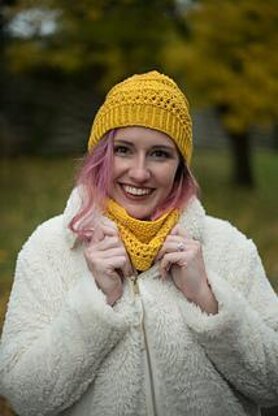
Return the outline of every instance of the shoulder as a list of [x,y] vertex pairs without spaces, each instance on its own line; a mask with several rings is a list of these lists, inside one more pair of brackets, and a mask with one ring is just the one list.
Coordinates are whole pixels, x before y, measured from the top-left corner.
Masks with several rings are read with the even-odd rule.
[[216,218],[210,216],[206,216],[204,224],[203,241],[204,252],[207,262],[211,269],[218,271],[227,280],[235,287],[243,289],[247,292],[251,285],[256,271],[260,270],[260,274],[264,274],[260,257],[258,253],[256,245],[251,240],[228,221]]
[[225,240],[231,242],[239,244],[246,244],[249,240],[245,234],[244,234],[232,224],[229,221],[211,216],[206,214],[204,224],[204,236],[208,239],[213,238],[217,238],[221,239],[221,241]]
[[226,245],[243,246],[249,246],[253,243],[246,236],[228,221],[208,215],[201,203],[197,198],[193,198],[181,215],[180,224],[188,231],[189,235],[195,239],[200,240],[203,244],[210,245],[211,242],[214,247],[218,244],[223,247]]
[[252,240],[239,230],[232,224],[229,221],[221,219],[208,215],[206,215],[205,218],[203,232],[203,240],[205,244],[215,248],[213,250],[220,252],[225,255],[234,257],[237,256],[242,258],[242,256],[250,256],[257,251],[256,247]]
[[57,250],[57,248],[65,243],[65,236],[63,220],[63,215],[58,215],[40,224],[29,237],[23,245],[19,253],[19,257],[26,255],[35,255],[41,252],[47,253],[49,251]]
[[82,198],[80,189],[74,188],[69,197],[64,211],[60,214],[40,224],[26,241],[19,253],[18,258],[19,263],[23,257],[29,262],[30,257],[38,261],[42,258],[44,262],[53,263],[63,263],[67,262],[71,252],[75,245],[76,241],[76,234],[69,229],[69,223],[80,207]]

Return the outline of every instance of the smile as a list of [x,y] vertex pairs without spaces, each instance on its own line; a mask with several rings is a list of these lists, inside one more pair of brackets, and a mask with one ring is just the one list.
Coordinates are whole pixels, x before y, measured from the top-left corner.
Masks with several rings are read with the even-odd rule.
[[152,190],[153,191],[151,188],[133,187],[135,186],[126,185],[122,185],[122,189],[128,194],[134,196],[143,196],[151,194]]

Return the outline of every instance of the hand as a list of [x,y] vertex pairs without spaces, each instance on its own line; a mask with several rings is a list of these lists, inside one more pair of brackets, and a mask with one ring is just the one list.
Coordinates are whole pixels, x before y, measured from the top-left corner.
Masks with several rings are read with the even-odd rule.
[[199,305],[201,309],[209,313],[217,313],[218,309],[217,302],[209,285],[202,253],[202,248],[200,242],[194,240],[188,237],[186,232],[180,225],[176,225],[166,239],[162,247],[157,256],[156,261],[161,259],[160,268],[162,278],[166,278],[169,271],[176,286],[184,295],[187,299]]
[[112,305],[122,296],[123,290],[123,280],[132,274],[132,269],[128,255],[120,238],[115,224],[110,221],[105,222],[100,224],[94,232],[85,249],[84,254],[88,267],[92,273],[98,286],[107,297],[107,302]]

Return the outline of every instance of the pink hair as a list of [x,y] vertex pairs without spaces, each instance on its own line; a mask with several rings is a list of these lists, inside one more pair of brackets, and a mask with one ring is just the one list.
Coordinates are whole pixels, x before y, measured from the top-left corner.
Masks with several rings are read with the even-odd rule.
[[193,196],[197,196],[199,193],[199,187],[197,182],[187,165],[183,161],[182,157],[180,156],[181,160],[177,170],[175,179],[173,187],[170,193],[162,205],[162,206],[157,209],[152,218],[154,220],[156,219],[168,211],[174,209],[182,210]]
[[[92,233],[92,229],[96,215],[105,210],[107,200],[109,197],[111,182],[111,167],[113,163],[113,140],[116,130],[110,130],[95,147],[93,151],[86,156],[81,166],[81,168],[77,176],[76,185],[82,188],[82,204],[80,209],[70,222],[69,227],[72,231],[76,233],[81,241],[88,239]],[[190,170],[181,158],[180,164],[177,170],[173,188],[161,207],[157,209],[152,218],[153,221],[168,211],[173,209],[177,209],[181,210],[193,196],[197,195],[199,191],[198,185]]]

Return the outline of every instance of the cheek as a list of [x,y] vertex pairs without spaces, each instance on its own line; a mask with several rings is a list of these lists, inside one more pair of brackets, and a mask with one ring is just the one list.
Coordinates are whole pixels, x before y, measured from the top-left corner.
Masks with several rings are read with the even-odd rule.
[[174,183],[176,172],[177,167],[175,166],[170,166],[170,167],[163,169],[157,176],[160,183],[164,188],[171,189]]
[[123,163],[117,158],[115,158],[113,162],[112,169],[112,178],[113,180],[120,176],[122,172],[124,169]]
[[158,182],[160,186],[162,191],[170,192],[173,186],[175,178],[175,171],[172,170],[174,169],[167,169],[157,175],[157,182]]

